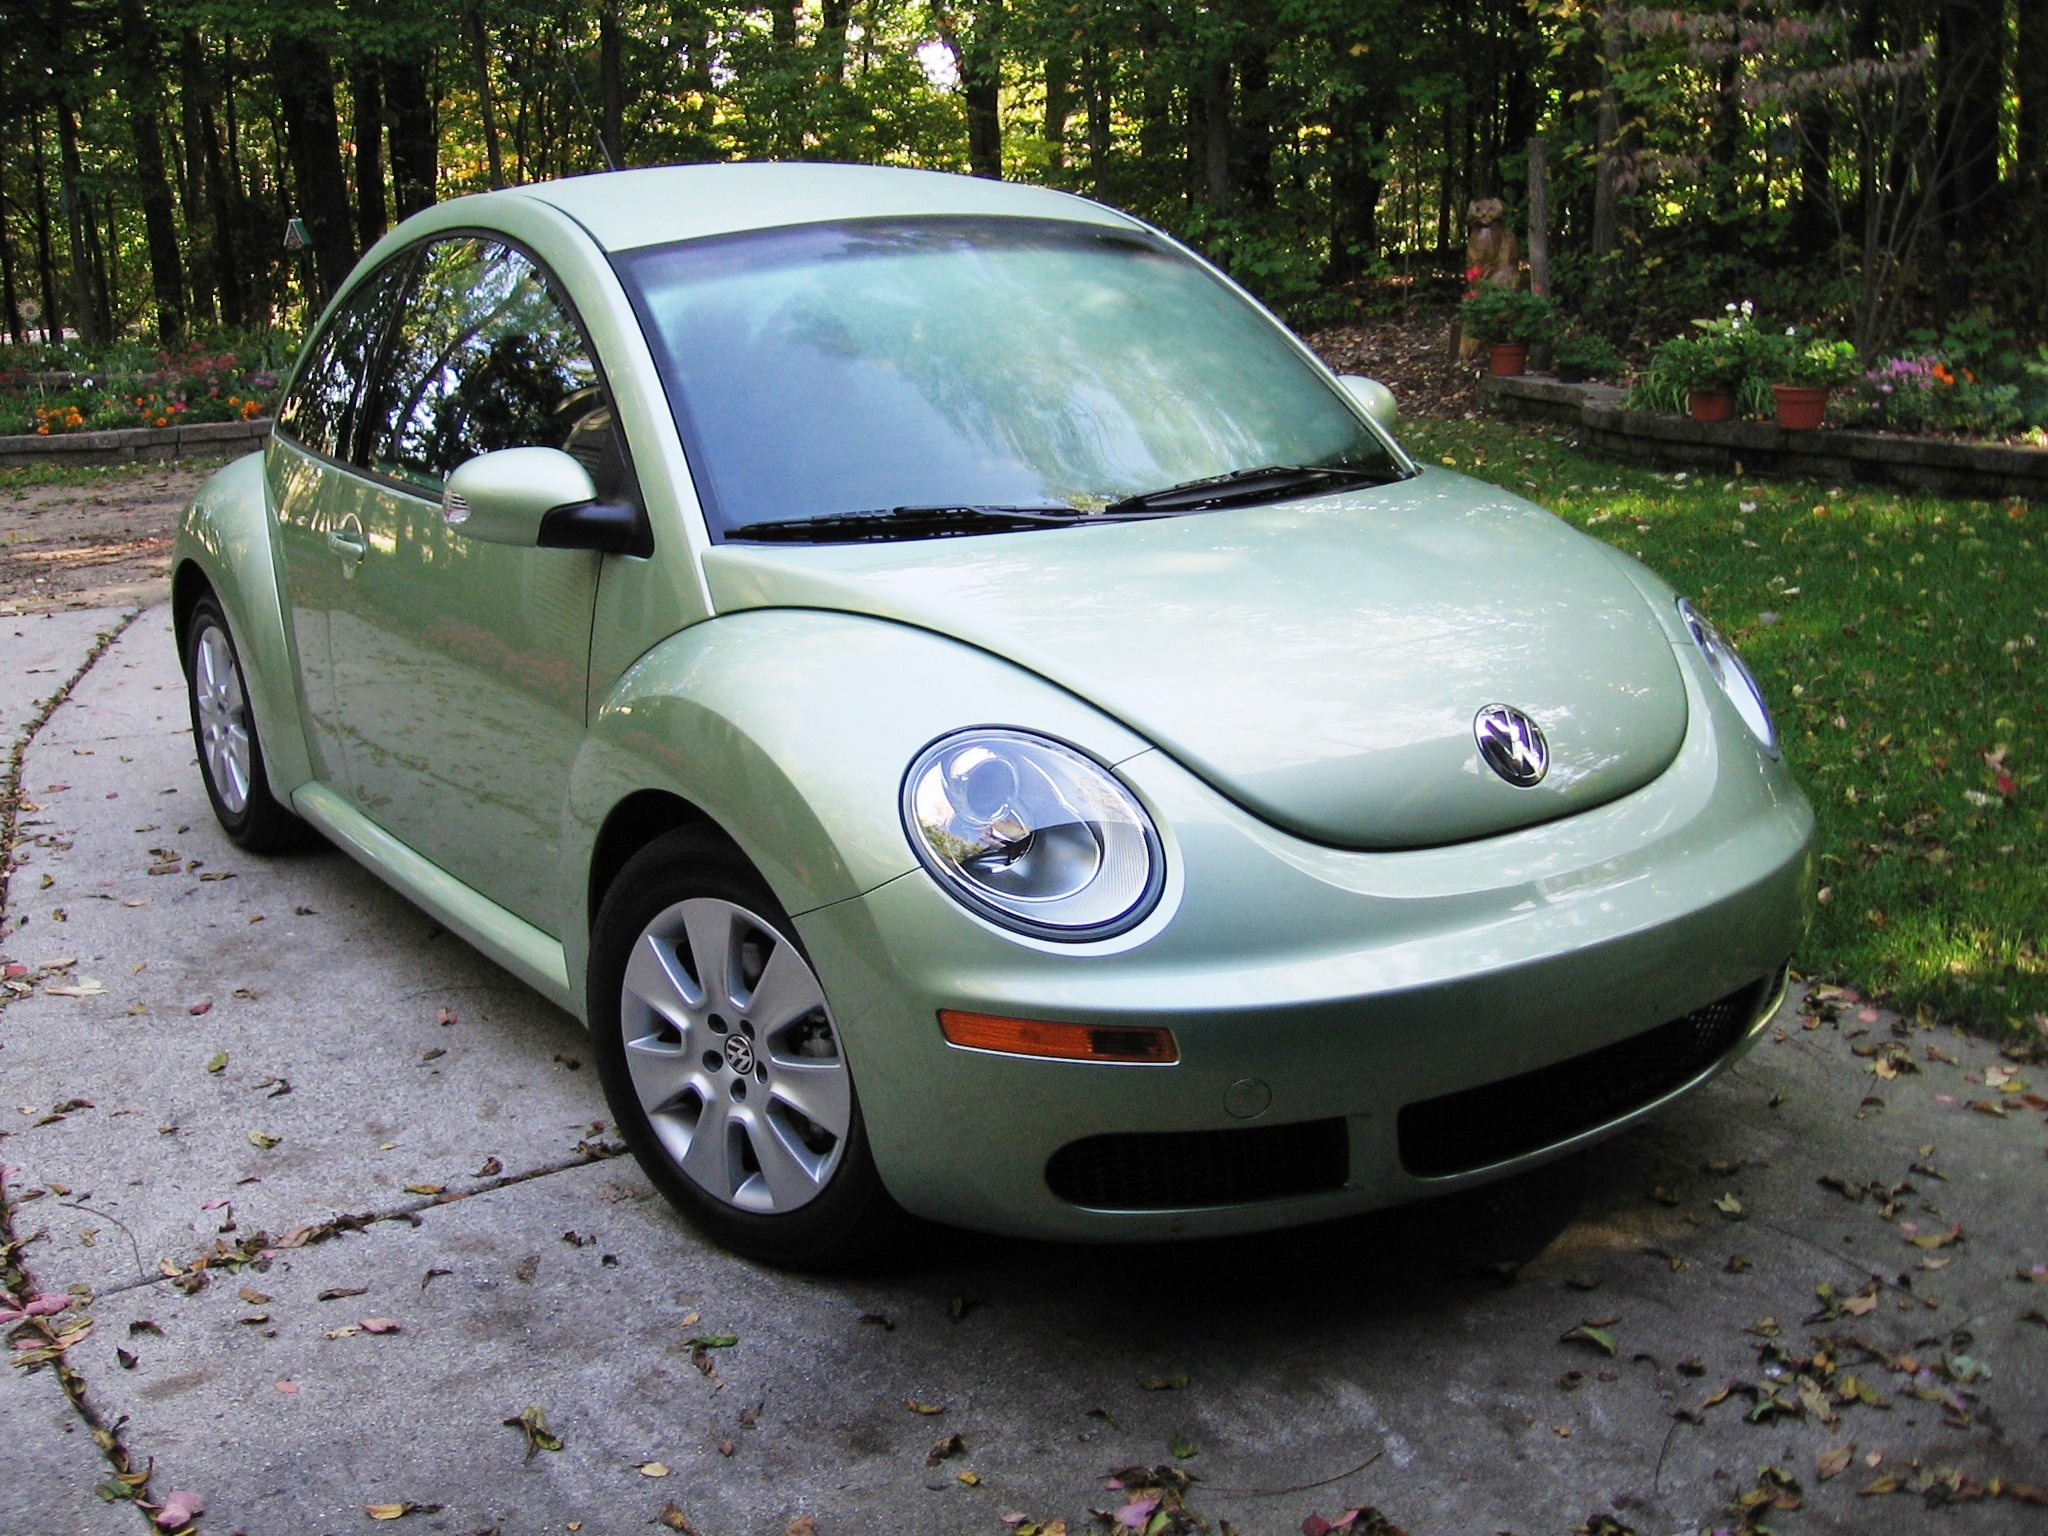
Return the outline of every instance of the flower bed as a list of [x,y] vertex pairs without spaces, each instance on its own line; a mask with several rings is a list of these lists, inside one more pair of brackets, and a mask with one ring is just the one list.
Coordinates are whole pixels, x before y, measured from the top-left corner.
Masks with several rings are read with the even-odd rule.
[[253,420],[266,414],[279,379],[265,354],[279,349],[272,339],[253,356],[230,349],[192,346],[176,351],[144,352],[132,346],[111,349],[97,360],[78,358],[73,369],[19,367],[0,369],[0,434],[48,437],[139,428],[158,429]]

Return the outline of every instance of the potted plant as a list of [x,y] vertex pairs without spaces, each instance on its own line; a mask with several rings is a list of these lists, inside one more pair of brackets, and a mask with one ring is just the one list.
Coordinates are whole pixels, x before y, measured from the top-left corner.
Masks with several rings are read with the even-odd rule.
[[1545,296],[1497,284],[1482,282],[1460,302],[1459,317],[1466,334],[1489,346],[1490,371],[1497,376],[1512,376],[1524,373],[1529,345],[1554,334],[1557,324],[1556,304]]
[[1611,379],[1621,373],[1625,365],[1623,358],[1611,343],[1598,334],[1573,331],[1558,340],[1554,353],[1554,364],[1557,378],[1564,383]]
[[1769,373],[1778,427],[1787,430],[1816,430],[1821,424],[1831,390],[1858,377],[1859,358],[1852,342],[1824,340],[1790,327],[1773,348]]

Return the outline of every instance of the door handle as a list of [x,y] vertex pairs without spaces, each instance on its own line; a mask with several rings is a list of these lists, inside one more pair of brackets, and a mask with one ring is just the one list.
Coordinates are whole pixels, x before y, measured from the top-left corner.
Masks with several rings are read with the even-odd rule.
[[364,559],[367,549],[360,523],[352,516],[346,520],[341,528],[329,532],[324,540],[330,552],[342,560],[350,570]]

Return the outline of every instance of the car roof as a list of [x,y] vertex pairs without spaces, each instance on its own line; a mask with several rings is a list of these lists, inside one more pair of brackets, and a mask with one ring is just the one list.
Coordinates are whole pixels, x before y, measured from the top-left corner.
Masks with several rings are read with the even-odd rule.
[[1132,218],[1085,199],[1045,188],[975,177],[894,167],[801,162],[704,164],[600,173],[526,185],[484,195],[483,202],[509,197],[541,201],[576,219],[601,247],[613,251],[766,228],[874,217],[937,215],[1047,218],[1125,228],[1142,227]]

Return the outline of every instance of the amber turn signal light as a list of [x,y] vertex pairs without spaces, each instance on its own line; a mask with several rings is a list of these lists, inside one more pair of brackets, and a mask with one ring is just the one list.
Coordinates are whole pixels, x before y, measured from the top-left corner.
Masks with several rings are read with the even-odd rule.
[[1024,1020],[951,1010],[940,1010],[938,1015],[943,1034],[950,1043],[963,1047],[1031,1057],[1135,1063],[1170,1064],[1178,1061],[1177,1044],[1169,1028],[1149,1026],[1108,1026]]

